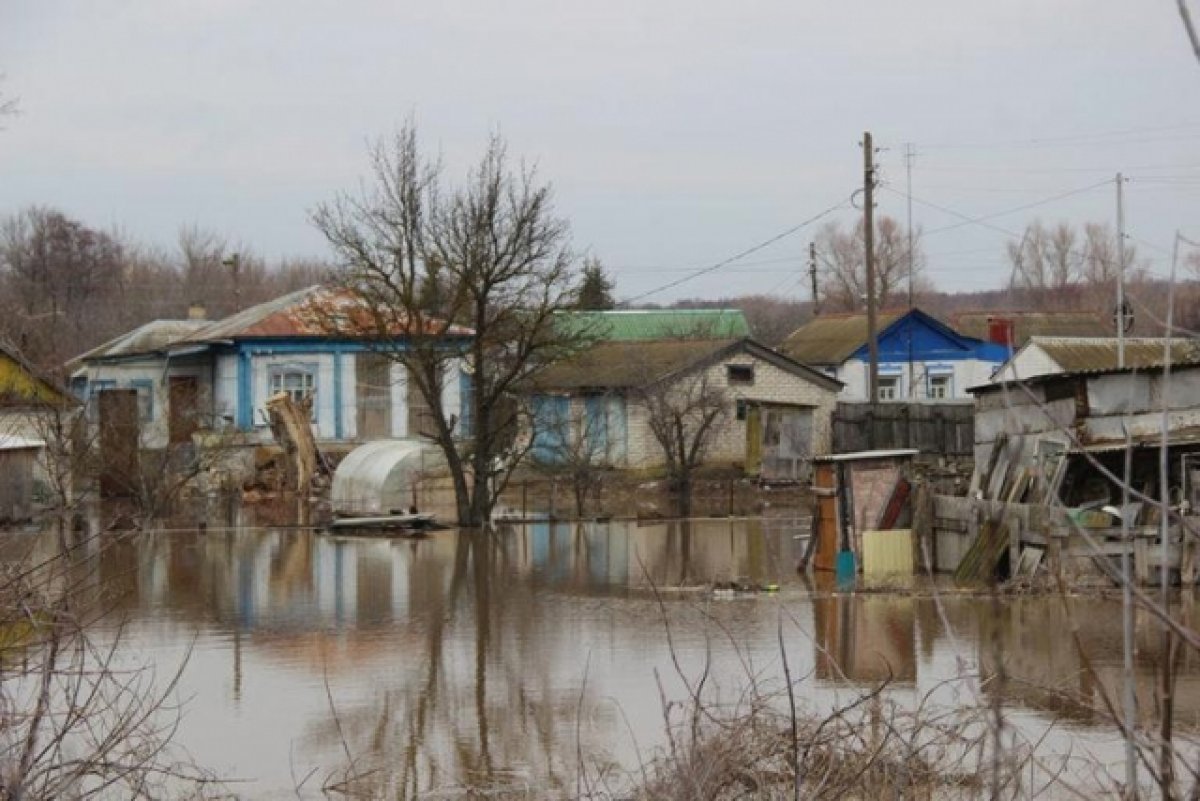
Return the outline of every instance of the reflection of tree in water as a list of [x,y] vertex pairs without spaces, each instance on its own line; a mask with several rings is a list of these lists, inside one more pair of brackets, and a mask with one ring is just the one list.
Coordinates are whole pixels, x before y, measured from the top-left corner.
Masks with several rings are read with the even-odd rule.
[[[396,672],[374,691],[352,701],[336,698],[337,715],[312,724],[299,746],[338,754],[342,738],[353,760],[347,773],[358,791],[407,799],[439,787],[511,788],[518,792],[536,780],[544,789],[563,790],[574,774],[577,712],[594,704],[586,688],[570,691],[553,689],[554,666],[544,658],[555,649],[546,643],[560,628],[546,621],[529,585],[511,580],[518,570],[519,538],[464,533],[458,536],[450,562],[417,557],[409,563],[413,601],[424,633],[414,651],[396,654]],[[588,738],[586,726],[579,736]]]

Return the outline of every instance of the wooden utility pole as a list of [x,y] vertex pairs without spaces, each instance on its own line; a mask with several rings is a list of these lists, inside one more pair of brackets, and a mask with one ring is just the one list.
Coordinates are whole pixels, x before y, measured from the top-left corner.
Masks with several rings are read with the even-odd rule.
[[811,287],[813,311],[813,316],[819,316],[820,312],[820,301],[818,293],[817,264],[817,260],[815,243],[809,242],[809,274],[811,283]]
[[869,361],[868,386],[869,402],[873,405],[878,402],[878,354],[874,240],[873,217],[873,193],[874,185],[873,140],[870,132],[865,132],[863,138],[864,176],[864,195],[863,218],[864,252],[866,279],[866,294],[868,347]]
[[[908,302],[908,310],[911,314],[914,307],[914,245],[912,223],[912,164],[914,153],[912,144],[908,142],[905,146],[907,212],[906,216],[907,238],[907,261],[908,275],[907,280]],[[916,398],[913,331],[911,318],[907,327],[908,337],[908,395],[909,399]]]
[[[1125,277],[1125,260],[1123,186],[1124,180],[1121,173],[1117,173],[1116,178],[1117,251],[1118,264],[1117,269],[1117,289],[1116,308],[1114,314],[1117,331],[1117,368],[1125,368],[1125,334],[1126,320],[1124,291]],[[1168,339],[1172,335],[1168,332]]]

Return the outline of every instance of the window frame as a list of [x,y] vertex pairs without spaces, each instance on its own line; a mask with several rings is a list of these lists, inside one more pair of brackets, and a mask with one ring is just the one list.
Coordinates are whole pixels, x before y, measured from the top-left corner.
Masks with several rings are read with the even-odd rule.
[[752,363],[726,363],[726,376],[728,384],[734,386],[752,386],[755,382],[756,374],[755,365]]
[[[927,398],[934,400],[950,400],[953,396],[954,376],[950,373],[936,373],[928,376],[927,381]],[[934,392],[935,382],[944,389],[944,394],[938,395]]]
[[[288,362],[267,365],[267,399],[280,392],[287,392],[294,402],[298,402],[305,392],[313,397],[310,412],[310,422],[316,423],[318,419],[319,365],[315,363],[303,362]],[[309,384],[307,388],[289,388],[283,385],[284,377],[290,374],[299,375],[308,377]],[[278,380],[280,386],[276,386]],[[298,397],[297,392],[301,393]]]
[[[901,395],[901,377],[893,375],[879,375],[877,379],[877,402],[893,401],[898,400]],[[885,384],[890,394],[885,396]]]

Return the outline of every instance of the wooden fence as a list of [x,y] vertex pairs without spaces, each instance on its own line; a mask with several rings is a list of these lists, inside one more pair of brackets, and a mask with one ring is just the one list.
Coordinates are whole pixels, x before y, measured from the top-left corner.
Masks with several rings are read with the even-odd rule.
[[833,416],[832,435],[834,453],[881,449],[914,448],[926,454],[941,454],[953,457],[972,457],[974,441],[974,404],[969,402],[883,402],[876,404],[865,402],[839,402]]

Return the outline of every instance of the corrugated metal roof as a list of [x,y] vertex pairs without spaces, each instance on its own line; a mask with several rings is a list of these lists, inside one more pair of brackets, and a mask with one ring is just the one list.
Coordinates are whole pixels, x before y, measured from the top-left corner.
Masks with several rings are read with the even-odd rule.
[[[381,326],[371,313],[369,306],[349,288],[318,286],[309,287],[245,309],[193,333],[186,341],[197,342],[220,340],[282,337],[369,337],[377,335]],[[399,312],[385,322],[395,337],[409,332],[410,327]],[[440,321],[430,320],[429,331],[454,335],[471,335],[471,329],[454,325],[442,333]]]
[[44,440],[20,436],[14,434],[0,433],[0,451],[38,449],[45,447],[46,444]]
[[[1082,373],[1118,369],[1118,340],[1114,337],[1032,337],[1029,343],[1029,347],[1038,347],[1067,373]],[[1125,367],[1137,369],[1163,366],[1166,340],[1162,338],[1126,338],[1125,343]],[[1182,364],[1200,361],[1200,343],[1192,340],[1176,339],[1171,342],[1171,363]]]
[[[833,365],[841,363],[865,343],[868,337],[866,313],[826,314],[815,318],[789,335],[779,347],[780,351],[792,358],[803,363],[815,365]],[[907,310],[881,311],[877,316],[877,327],[880,331],[907,314]]]
[[74,364],[82,361],[114,358],[158,351],[187,338],[210,324],[207,320],[154,320],[131,331],[114,338],[71,360],[68,364]]
[[962,334],[987,341],[989,322],[992,318],[1001,318],[1013,321],[1013,347],[1018,348],[1035,336],[1070,337],[1101,337],[1113,335],[1112,325],[1095,312],[1085,311],[1029,312],[1031,311],[978,310],[959,312],[951,315],[952,325]]
[[531,382],[537,390],[569,390],[585,388],[606,388],[619,389],[646,385],[662,377],[683,369],[733,344],[732,340],[660,340],[641,342],[602,342],[570,359],[553,365],[538,374]]
[[625,310],[564,312],[557,321],[570,332],[583,334],[610,341],[644,341],[670,339],[693,339],[724,340],[737,339],[750,336],[750,328],[743,312],[738,309],[673,309],[669,310]]
[[887,450],[876,450],[851,452],[814,456],[812,461],[823,462],[867,461],[880,459],[903,458],[911,458],[920,453],[919,449],[889,449]]

